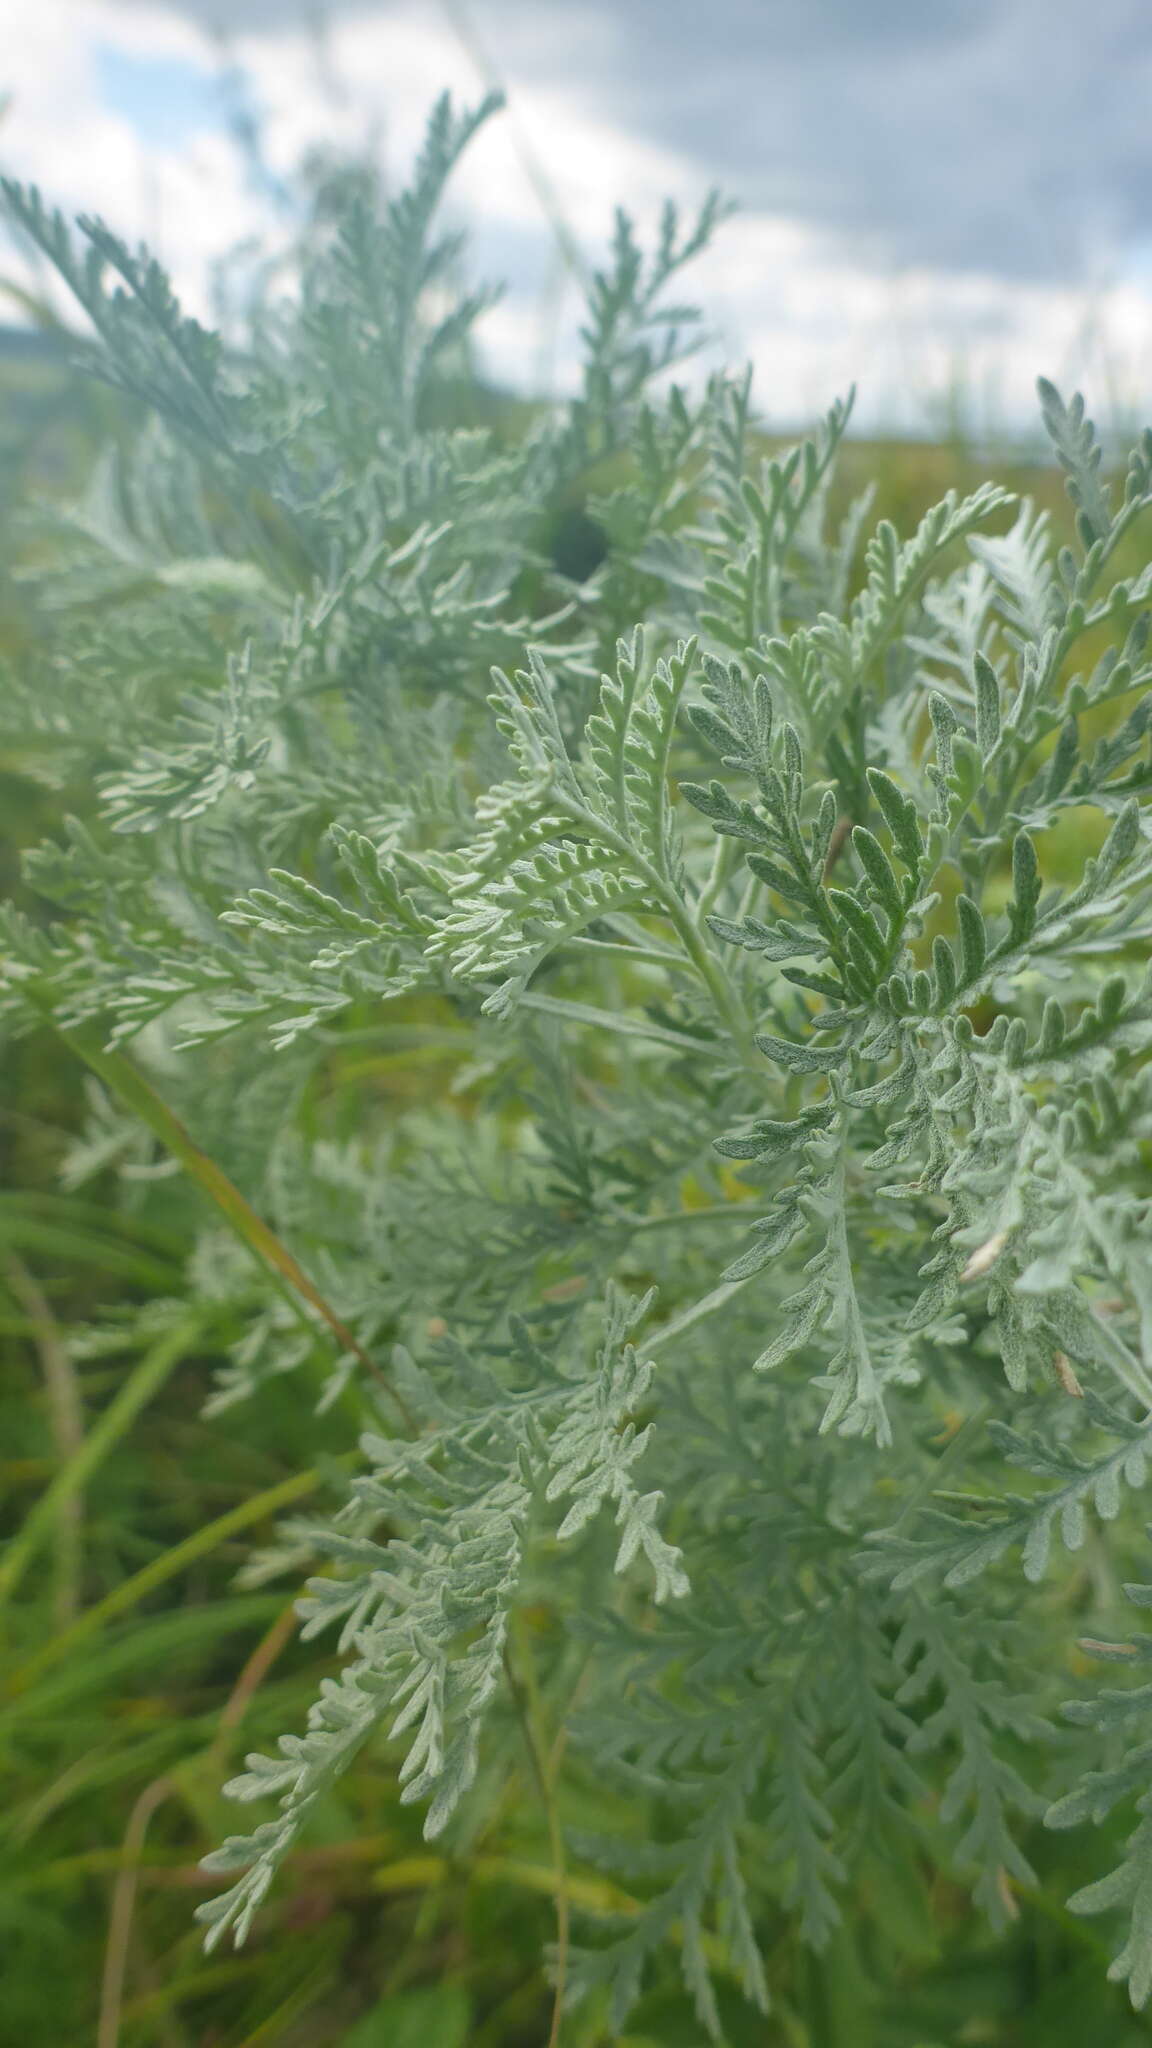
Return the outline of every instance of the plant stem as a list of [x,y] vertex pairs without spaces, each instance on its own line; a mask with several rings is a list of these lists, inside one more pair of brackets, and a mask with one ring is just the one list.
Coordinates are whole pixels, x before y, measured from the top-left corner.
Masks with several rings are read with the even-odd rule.
[[206,1525],[150,1563],[77,1618],[65,1631],[49,1640],[40,1650],[11,1676],[7,1689],[12,1695],[24,1692],[33,1680],[68,1656],[76,1644],[101,1630],[105,1624],[138,1604],[146,1595],[233,1536],[310,1493],[320,1485],[323,1473],[316,1467],[288,1478],[243,1502]]
[[[72,1360],[46,1296],[17,1255],[11,1253],[4,1266],[12,1294],[27,1313],[43,1370],[53,1438],[59,1464],[64,1468],[80,1454],[84,1439],[84,1418],[81,1391]],[[65,1627],[76,1611],[79,1603],[83,1556],[83,1501],[79,1487],[59,1503],[54,1616],[57,1629]]]
[[955,1464],[984,1423],[992,1408],[991,1400],[984,1399],[977,1406],[952,1434],[939,1456],[924,1474],[907,1499],[894,1526],[898,1529],[904,1528],[929,1498],[939,1489],[942,1478]]
[[102,1979],[97,2039],[97,2048],[118,2048],[126,1969],[141,1856],[150,1819],[174,1789],[172,1778],[165,1774],[146,1787],[134,1805],[124,1837],[120,1865],[114,1885]]
[[[200,1332],[199,1323],[189,1320],[164,1333],[146,1353],[107,1408],[34,1506],[0,1564],[0,1610],[7,1602],[33,1557],[52,1529],[65,1505],[78,1497],[83,1486],[130,1427],[137,1414],[159,1390],[181,1360],[189,1354]],[[66,1640],[72,1629],[54,1641]]]
[[634,1231],[646,1231],[692,1224],[702,1221],[716,1222],[722,1220],[739,1222],[744,1215],[757,1211],[758,1205],[750,1202],[723,1202],[694,1208],[647,1216],[635,1216],[619,1211],[619,1221]]
[[544,1730],[544,1711],[530,1643],[523,1628],[518,1631],[523,1678],[518,1677],[509,1657],[505,1663],[527,1748],[547,1818],[557,1925],[556,1975],[552,2016],[546,2048],[560,2048],[570,1935],[570,1912],[566,1853],[558,1809],[548,1744]]
[[390,1397],[410,1428],[414,1426],[410,1411],[386,1375],[349,1330],[279,1238],[219,1166],[196,1143],[178,1116],[124,1055],[105,1046],[96,1026],[85,1025],[62,1031],[61,1036],[103,1082],[144,1123],[181,1164],[218,1209],[237,1235],[271,1274],[281,1292],[308,1327],[296,1298],[301,1296],[322,1318],[344,1350],[349,1351]]
[[724,1282],[706,1296],[674,1317],[645,1341],[642,1347],[645,1356],[664,1347],[698,1323],[721,1309],[748,1284],[753,1274],[744,1279]]
[[715,1052],[715,1046],[707,1040],[651,1023],[644,1019],[602,1010],[592,1005],[536,993],[530,990],[519,997],[520,1007],[565,1018],[611,1031],[618,1035],[632,1036],[667,1045],[680,1051]]
[[739,850],[734,841],[718,834],[716,838],[710,872],[696,907],[696,922],[698,927],[702,927],[735,869],[734,857]]

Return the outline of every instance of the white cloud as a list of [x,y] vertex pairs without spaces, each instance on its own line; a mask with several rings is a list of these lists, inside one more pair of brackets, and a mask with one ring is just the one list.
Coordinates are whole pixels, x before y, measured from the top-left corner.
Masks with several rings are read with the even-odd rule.
[[100,92],[99,50],[121,48],[136,58],[175,59],[201,68],[212,62],[204,37],[179,16],[162,9],[126,11],[112,0],[38,0],[5,50],[6,91],[11,96],[0,131],[0,158],[6,171],[41,187],[46,198],[66,211],[102,214],[118,231],[155,242],[173,272],[179,288],[197,311],[206,308],[206,277],[212,259],[237,238],[262,228],[265,213],[248,190],[235,150],[221,129],[206,126],[173,148],[144,147],[132,122],[107,107]]
[[1042,373],[1065,385],[1084,383],[1098,418],[1127,426],[1139,422],[1152,356],[1152,294],[1130,278],[1097,290],[1030,281],[1010,286],[996,273],[954,273],[915,266],[878,270],[836,259],[824,238],[769,216],[745,215],[725,227],[719,244],[700,261],[698,279],[704,304],[721,310],[726,352],[755,360],[761,403],[778,416],[809,419],[855,382],[860,390],[857,422],[916,433],[934,428],[955,410],[978,439],[1031,428],[1037,420],[1035,378]]
[[[705,304],[729,361],[754,356],[762,402],[777,420],[809,418],[854,380],[861,386],[860,423],[923,428],[961,377],[978,430],[1031,422],[1035,373],[1086,377],[1097,410],[1137,406],[1152,354],[1152,295],[1135,269],[1088,290],[1049,280],[1018,283],[993,270],[887,264],[801,218],[759,207],[726,225],[689,288]],[[692,210],[709,182],[696,155],[621,119],[622,96],[597,86],[625,46],[621,20],[578,5],[521,10],[499,49],[513,103],[474,143],[454,187],[449,211],[475,229],[475,269],[484,275],[511,273],[512,291],[483,329],[486,359],[505,382],[529,384],[547,362],[562,385],[574,375],[577,306],[570,286],[557,305],[555,245],[523,152],[545,176],[573,233],[594,256],[603,252],[617,200],[649,227],[666,195]],[[121,232],[155,241],[192,310],[205,311],[211,262],[240,239],[275,229],[270,203],[254,187],[221,119],[155,147],[102,97],[99,50],[215,70],[221,54],[184,12],[159,0],[38,0],[4,55],[12,104],[0,130],[0,160],[66,208],[100,212]],[[428,107],[445,86],[466,103],[482,90],[476,63],[431,0],[409,0],[385,12],[340,13],[329,30],[326,56],[298,24],[247,29],[231,38],[227,54],[249,77],[269,168],[288,177],[311,148],[377,146],[393,184],[404,174],[420,143]]]

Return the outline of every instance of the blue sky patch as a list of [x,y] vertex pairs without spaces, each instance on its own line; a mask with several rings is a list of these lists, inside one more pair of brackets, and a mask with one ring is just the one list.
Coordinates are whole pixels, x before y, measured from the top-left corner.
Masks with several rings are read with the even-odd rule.
[[178,150],[194,133],[219,129],[224,125],[224,110],[218,73],[177,58],[132,55],[119,48],[99,43],[94,50],[100,94],[107,108],[129,122],[145,145]]

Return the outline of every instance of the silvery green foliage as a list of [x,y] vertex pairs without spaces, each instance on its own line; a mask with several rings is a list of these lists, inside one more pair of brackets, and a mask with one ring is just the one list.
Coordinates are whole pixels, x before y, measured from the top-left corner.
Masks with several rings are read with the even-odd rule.
[[[306,1735],[283,1737],[278,1757],[250,1756],[247,1771],[226,1788],[240,1801],[280,1795],[281,1817],[223,1845],[206,1867],[245,1873],[228,1893],[200,1910],[213,1943],[231,1925],[240,1940],[314,1802],[381,1722],[408,1746],[399,1773],[404,1800],[429,1800],[425,1834],[440,1834],[476,1775],[480,1731],[490,1702],[502,1683],[509,1620],[532,1527],[556,1501],[568,1504],[554,1535],[560,1544],[572,1538],[607,1505],[620,1532],[615,1568],[624,1572],[639,1554],[648,1562],[657,1602],[688,1592],[680,1555],[659,1533],[660,1493],[640,1493],[633,1473],[650,1435],[631,1420],[649,1390],[653,1370],[625,1340],[648,1305],[610,1293],[594,1370],[561,1375],[520,1322],[511,1325],[512,1382],[446,1341],[434,1376],[400,1353],[393,1363],[407,1414],[423,1426],[415,1440],[366,1434],[361,1444],[371,1473],[354,1483],[352,1503],[333,1529],[316,1532],[319,1551],[347,1567],[343,1579],[315,1579],[301,1608],[306,1635],[339,1620],[341,1649],[357,1654],[314,1706]],[[380,1525],[404,1532],[377,1540]]]
[[[476,123],[440,105],[412,186],[377,215],[361,192],[306,246],[300,298],[231,352],[181,316],[159,271],[90,224],[87,257],[32,194],[9,201],[79,295],[96,333],[89,361],[154,413],[54,535],[52,564],[33,591],[45,650],[12,699],[57,772],[98,767],[84,818],[28,862],[46,916],[7,924],[3,1002],[10,1026],[99,1024],[146,1062],[393,1381],[389,1399],[209,1230],[190,1263],[189,1288],[238,1318],[215,1408],[316,1371],[364,1413],[364,1471],[334,1528],[306,1537],[332,1564],[303,1604],[309,1630],[338,1620],[348,1661],[297,1734],[230,1788],[280,1810],[214,1860],[239,1878],[205,1917],[242,1935],[314,1802],[368,1739],[395,1743],[401,1781],[436,1833],[481,1792],[484,1733],[509,1715],[510,1621],[531,1592],[554,1616],[541,1701],[570,1731],[571,1823],[589,1782],[619,1823],[569,1828],[569,1854],[613,1875],[629,1901],[614,1924],[581,1923],[568,1981],[624,2016],[671,1939],[707,2030],[718,2037],[717,1972],[766,2008],[780,1916],[820,1946],[875,1861],[953,1867],[997,1924],[1035,1877],[1022,1830],[1137,1803],[1143,1818],[1122,1867],[1073,1902],[1129,1915],[1118,1967],[1142,2002],[1151,1982],[1148,1701],[1139,1689],[1077,1708],[1082,1762],[1050,1742],[1070,1619],[1026,1594],[1095,1530],[1125,1556],[1139,1543],[1152,1399],[1150,1204],[1152,573],[1134,552],[1152,493],[1152,436],[1110,482],[1085,408],[1042,385],[1043,417],[1069,484],[1071,542],[997,486],[950,494],[906,537],[837,490],[847,403],[793,452],[767,454],[747,379],[713,378],[699,397],[653,384],[693,331],[663,289],[716,221],[714,204],[684,238],[670,215],[648,263],[626,221],[592,290],[579,399],[504,426],[442,425],[484,295],[449,295],[459,251],[432,226],[442,183]],[[384,1063],[435,1077],[412,1103],[365,1096],[355,1131],[327,1122],[329,1075],[365,1040]],[[102,1099],[70,1172],[149,1170],[131,1130]],[[578,579],[555,568],[550,534],[573,490],[597,522],[604,554]],[[1116,1769],[1096,1747],[1117,1726],[1133,1743]],[[1096,848],[1069,878],[1067,847]]]

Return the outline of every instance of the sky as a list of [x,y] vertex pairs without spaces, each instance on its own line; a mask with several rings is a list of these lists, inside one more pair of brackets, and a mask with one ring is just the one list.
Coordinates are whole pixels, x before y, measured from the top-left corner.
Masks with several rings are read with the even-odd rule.
[[[877,0],[329,0],[322,17],[299,0],[0,0],[0,165],[67,209],[95,212],[162,255],[190,311],[209,317],[214,263],[239,241],[285,237],[285,190],[309,150],[373,151],[393,184],[411,163],[430,104],[444,87],[469,103],[497,76],[509,106],[472,146],[452,191],[451,218],[472,232],[474,274],[507,280],[506,295],[479,330],[486,369],[516,388],[569,389],[576,372],[578,300],[540,196],[541,182],[591,262],[603,255],[617,202],[650,230],[665,196],[691,211],[715,183],[739,205],[693,273],[691,293],[706,308],[715,341],[701,363],[754,361],[761,409],[779,424],[807,423],[855,381],[863,428],[925,433],[957,420],[979,437],[1028,431],[1037,373],[1084,386],[1097,417],[1125,425],[1152,412],[1152,0]],[[264,166],[259,173],[234,140],[238,117],[256,119]],[[22,251],[0,246],[0,277],[32,282]],[[0,322],[20,315],[0,298]]]

